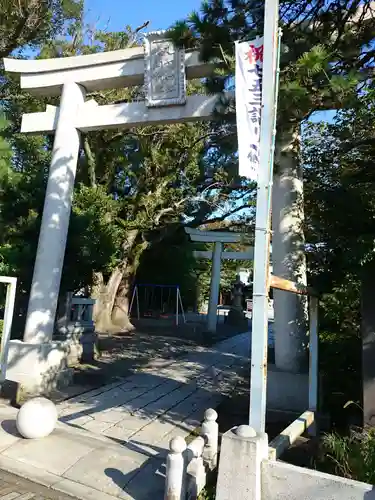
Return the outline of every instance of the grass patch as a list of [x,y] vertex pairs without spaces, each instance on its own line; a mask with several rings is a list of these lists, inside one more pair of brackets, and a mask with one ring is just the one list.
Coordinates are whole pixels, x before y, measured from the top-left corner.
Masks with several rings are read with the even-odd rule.
[[365,430],[352,430],[348,436],[341,436],[335,433],[329,434],[324,437],[322,441],[321,454],[319,462],[317,465],[319,470],[350,479],[360,481],[371,484],[375,484],[375,428]]
[[347,401],[351,400],[359,403],[361,395],[361,340],[359,336],[353,334],[337,333],[333,333],[325,331],[321,331],[319,335],[319,371],[322,378],[323,396],[321,411],[330,415],[332,426],[334,429],[346,432],[350,426],[350,416],[356,416],[360,412],[357,407],[353,406],[344,410]]

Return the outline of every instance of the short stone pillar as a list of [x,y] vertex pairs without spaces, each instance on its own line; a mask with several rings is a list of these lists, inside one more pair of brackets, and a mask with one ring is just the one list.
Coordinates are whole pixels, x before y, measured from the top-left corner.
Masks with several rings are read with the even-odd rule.
[[204,438],[206,438],[206,443],[203,452],[203,457],[204,461],[208,466],[210,470],[216,469],[217,463],[218,443],[219,431],[219,427],[217,421],[218,416],[217,412],[213,409],[206,409],[204,417],[204,421],[202,424],[201,433]]
[[185,478],[186,466],[184,454],[187,447],[185,440],[181,437],[174,437],[170,443],[170,451],[167,457],[166,470],[166,476],[165,487],[164,500],[183,500],[185,493]]
[[199,436],[192,441],[187,447],[185,454],[186,460],[186,500],[197,500],[206,483],[206,471],[202,455],[205,445],[205,440],[203,437]]
[[67,344],[69,353],[67,360],[68,364],[73,365],[79,362],[89,363],[93,361],[95,357],[95,348],[97,341],[97,335],[95,332],[95,326],[93,320],[93,308],[96,301],[90,298],[75,296],[69,291],[65,303],[65,310],[57,323],[56,328],[57,332],[55,338],[63,341]]
[[242,425],[241,426],[233,428],[224,434],[222,438],[216,494],[216,500],[261,500],[261,464],[268,456],[268,439],[266,434],[262,433],[257,434],[250,426]]

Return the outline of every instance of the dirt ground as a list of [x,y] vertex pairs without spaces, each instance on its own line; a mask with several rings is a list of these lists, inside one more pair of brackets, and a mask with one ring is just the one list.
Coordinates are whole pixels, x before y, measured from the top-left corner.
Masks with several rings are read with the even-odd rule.
[[98,351],[95,361],[89,364],[79,364],[74,367],[74,376],[72,385],[60,391],[55,391],[52,396],[53,400],[57,402],[126,377],[144,368],[154,366],[163,366],[172,362],[176,359],[200,347],[209,347],[215,343],[240,333],[236,329],[223,324],[218,325],[217,332],[213,335],[205,331],[205,324],[201,322],[190,322],[177,327],[168,321],[142,320],[135,324],[136,328],[132,333],[105,335],[98,334]]

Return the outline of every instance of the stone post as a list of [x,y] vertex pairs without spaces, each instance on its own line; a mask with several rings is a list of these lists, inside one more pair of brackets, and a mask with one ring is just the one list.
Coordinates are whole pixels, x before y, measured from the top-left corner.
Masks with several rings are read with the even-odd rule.
[[164,500],[183,500],[184,497],[185,487],[186,463],[183,455],[187,447],[185,440],[181,437],[175,437],[170,442],[170,451],[167,457]]
[[28,308],[24,338],[25,342],[37,344],[50,341],[52,337],[66,244],[71,208],[80,142],[80,134],[74,124],[79,108],[84,102],[85,94],[84,89],[74,82],[64,83],[61,99],[57,125],[47,186],[40,233]]
[[261,464],[263,460],[267,459],[268,453],[268,442],[267,435],[263,433],[258,434],[250,426],[242,425],[225,433],[222,438],[216,494],[216,500],[261,500]]
[[198,500],[200,494],[206,484],[206,471],[202,455],[205,444],[205,440],[203,437],[199,436],[192,441],[188,446],[185,453],[186,457],[186,498],[189,500]]
[[218,416],[217,412],[213,409],[208,409],[205,411],[204,420],[201,429],[201,433],[206,439],[206,443],[203,452],[203,456],[204,462],[208,464],[208,467],[212,470],[216,468],[217,464],[218,443],[219,431],[219,427],[217,421]]
[[221,257],[222,251],[222,242],[215,242],[212,260],[211,282],[210,287],[210,295],[208,313],[208,322],[207,326],[209,331],[215,333],[217,324],[217,309],[219,296],[220,284]]

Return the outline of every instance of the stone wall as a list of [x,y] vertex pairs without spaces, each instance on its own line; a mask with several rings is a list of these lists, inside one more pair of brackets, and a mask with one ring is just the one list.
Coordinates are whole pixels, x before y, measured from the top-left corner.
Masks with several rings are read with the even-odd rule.
[[363,483],[327,474],[314,470],[306,469],[268,458],[267,434],[257,434],[250,426],[240,426],[230,430],[223,435],[220,456],[216,500],[279,500],[283,499],[294,500],[375,500],[375,489],[373,485]]

